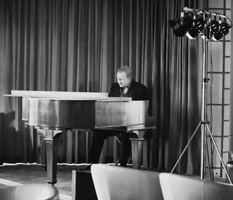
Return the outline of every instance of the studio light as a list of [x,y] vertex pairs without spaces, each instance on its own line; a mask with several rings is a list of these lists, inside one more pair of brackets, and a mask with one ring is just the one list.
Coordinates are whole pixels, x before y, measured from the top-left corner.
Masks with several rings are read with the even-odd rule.
[[[195,39],[199,35],[203,38],[203,42],[202,51],[203,49],[202,58],[202,83],[201,110],[201,120],[180,155],[177,161],[171,171],[172,174],[178,165],[178,164],[197,132],[200,127],[201,131],[201,150],[200,171],[200,175],[201,179],[204,179],[205,170],[207,162],[206,161],[210,161],[205,154],[209,155],[207,151],[208,148],[207,135],[210,139],[211,145],[213,144],[218,155],[222,165],[224,169],[229,182],[233,185],[230,177],[225,165],[213,136],[210,130],[209,123],[210,123],[207,119],[207,94],[208,72],[208,41],[217,41],[229,33],[229,30],[232,26],[232,22],[227,16],[220,14],[202,10],[192,9],[186,7],[181,11],[187,15],[181,14],[181,18],[174,21],[168,22],[174,30],[174,32],[177,36],[181,36],[185,35],[191,39]],[[229,20],[231,25],[230,25],[225,21]],[[219,20],[215,20],[218,15]],[[189,18],[185,18],[186,15]],[[224,21],[221,20],[224,18]],[[189,16],[192,15],[192,17]],[[210,164],[209,167],[210,170]]]
[[186,35],[189,39],[195,39],[197,35],[201,33],[204,30],[205,26],[205,19],[204,21],[203,17],[199,16],[201,17],[198,17],[198,18],[194,20],[194,24],[192,28],[190,28],[192,29],[188,31]]
[[[194,39],[199,35],[204,39],[215,41],[217,41],[221,39],[226,35],[229,33],[229,29],[232,27],[232,23],[230,19],[226,16],[221,14],[212,12],[184,7],[182,11],[181,12],[181,17],[174,20],[169,20],[169,24],[173,31],[176,36],[181,37],[185,35],[190,39]],[[227,23],[226,20],[230,20],[230,24]],[[218,16],[218,20],[216,19]]]
[[204,39],[206,38],[208,41],[213,40],[213,36],[219,31],[219,23],[216,19],[216,17],[213,19],[211,19],[211,16],[208,16],[208,19],[206,23],[205,28],[201,37]]
[[209,34],[214,35],[218,32],[219,28],[219,22],[215,19],[216,20],[211,20],[210,27],[210,28],[211,33]]
[[220,39],[229,33],[230,24],[229,26],[229,24],[225,22],[221,22],[219,25],[219,29],[213,37],[213,40],[216,41],[220,40]]
[[181,18],[178,18],[174,20],[169,20],[169,24],[172,29],[173,27],[173,31],[176,36],[180,37],[184,36],[189,29],[192,28],[193,24],[193,18],[191,16],[187,15],[184,16],[184,15],[183,11],[181,14]]

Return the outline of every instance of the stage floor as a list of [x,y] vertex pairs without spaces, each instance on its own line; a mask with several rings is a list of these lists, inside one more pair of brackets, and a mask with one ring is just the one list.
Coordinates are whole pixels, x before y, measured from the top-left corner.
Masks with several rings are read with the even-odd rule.
[[[0,166],[0,188],[6,187],[9,186],[13,186],[23,184],[38,183],[43,184],[47,184],[46,179],[47,181],[47,171],[44,171],[41,165],[34,163],[26,164],[22,163],[18,163],[14,164],[4,163],[4,164]],[[60,196],[60,200],[71,200],[72,198],[72,170],[78,170],[83,169],[87,167],[86,163],[82,164],[58,164],[57,167],[57,182],[55,186],[59,191]],[[225,179],[220,177],[215,177],[215,181],[220,182],[225,182]],[[114,163],[110,163],[111,166]],[[205,178],[208,180],[208,177]],[[131,165],[128,167],[132,167]]]
[[[35,163],[30,164],[26,164],[20,163],[14,164],[4,163],[4,164],[0,166],[0,188],[9,186],[13,186],[23,184],[38,183],[47,184],[46,179],[47,181],[47,172],[43,170],[43,168],[39,165]],[[75,165],[69,164],[58,164],[57,169],[57,182],[55,186],[59,191],[61,200],[71,200],[72,194],[72,170],[78,170],[87,166],[87,164],[77,164],[79,165],[73,164]]]

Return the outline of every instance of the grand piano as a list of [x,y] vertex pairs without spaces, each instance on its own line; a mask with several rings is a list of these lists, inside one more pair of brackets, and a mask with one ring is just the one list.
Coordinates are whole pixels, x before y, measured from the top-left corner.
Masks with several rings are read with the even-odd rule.
[[149,116],[148,113],[149,101],[132,101],[131,98],[122,98],[108,97],[108,93],[86,92],[62,92],[40,91],[34,91],[12,90],[10,94],[4,96],[13,97],[21,97],[23,112],[22,119],[30,126],[36,128],[38,132],[43,134],[46,146],[47,182],[52,185],[56,183],[57,165],[57,155],[59,135],[71,129],[85,129],[89,130],[100,129],[118,130],[131,135],[132,149],[132,159],[134,168],[140,168],[141,164],[142,148],[143,148],[142,141],[145,140],[145,130],[155,129],[155,119]]

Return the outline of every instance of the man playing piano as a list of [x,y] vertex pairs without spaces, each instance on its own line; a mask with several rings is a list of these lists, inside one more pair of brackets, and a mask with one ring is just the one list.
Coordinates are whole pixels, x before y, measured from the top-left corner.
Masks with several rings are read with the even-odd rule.
[[[131,97],[133,101],[134,100],[148,100],[148,92],[146,86],[140,83],[135,81],[132,77],[132,70],[130,67],[126,66],[121,66],[117,71],[117,82],[112,84],[109,95],[109,97]],[[122,166],[126,166],[129,155],[130,157],[131,147],[131,142],[129,139],[130,135],[126,133],[120,134],[122,133],[118,131],[100,130],[95,130],[93,136],[93,141],[91,149],[89,162],[92,164],[93,163],[98,163],[104,142],[104,140],[108,138],[110,136],[116,136],[120,137],[121,142],[120,165]]]

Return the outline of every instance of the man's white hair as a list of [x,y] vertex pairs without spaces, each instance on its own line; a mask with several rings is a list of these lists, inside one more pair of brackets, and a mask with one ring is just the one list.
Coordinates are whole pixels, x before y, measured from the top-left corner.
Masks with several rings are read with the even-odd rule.
[[132,68],[126,65],[121,66],[123,67],[118,68],[117,73],[125,72],[127,77],[132,77]]

